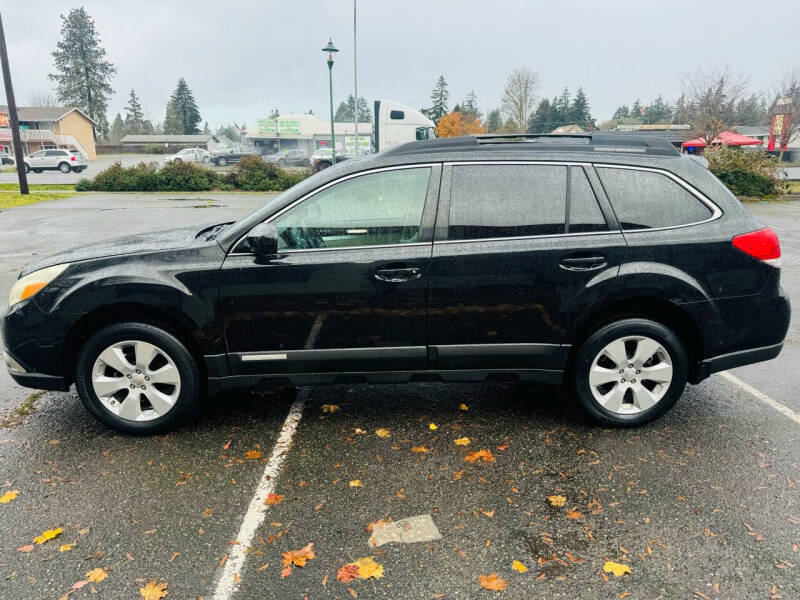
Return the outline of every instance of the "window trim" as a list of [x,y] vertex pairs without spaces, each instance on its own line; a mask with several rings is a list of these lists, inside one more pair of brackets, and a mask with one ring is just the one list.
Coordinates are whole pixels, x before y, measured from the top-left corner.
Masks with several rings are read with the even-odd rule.
[[708,218],[700,221],[696,221],[684,224],[652,228],[624,229],[620,222],[618,230],[624,234],[670,230],[693,226],[710,222],[719,219],[723,214],[722,209],[698,190],[679,177],[668,171],[658,168],[644,167],[603,163],[592,163],[599,181],[605,195],[609,202],[613,211],[614,209],[612,197],[608,194],[599,172],[597,172],[597,168],[608,168],[643,171],[652,172],[664,175],[679,185],[705,205],[712,211],[712,215]]
[[[509,240],[544,239],[577,236],[589,236],[646,232],[669,230],[693,226],[717,220],[723,215],[723,210],[698,190],[674,174],[661,168],[607,163],[572,161],[541,161],[497,160],[487,161],[475,160],[473,161],[449,161],[442,163],[446,170],[442,177],[444,190],[444,181],[447,176],[447,195],[440,194],[438,214],[443,215],[442,219],[437,219],[436,230],[439,235],[434,238],[434,244],[495,242]],[[704,204],[712,211],[712,216],[705,220],[679,225],[656,228],[623,230],[617,219],[616,229],[609,222],[609,229],[605,231],[518,236],[493,238],[463,239],[440,239],[443,230],[446,236],[448,231],[451,187],[452,166],[467,166],[470,165],[550,165],[571,167],[576,166],[590,168],[598,179],[605,197],[610,205],[611,201],[606,192],[596,168],[614,168],[653,172],[665,175],[680,185]],[[594,189],[597,200],[602,212],[602,202]],[[591,177],[586,173],[591,185]],[[569,196],[567,204],[569,206]]]
[[[431,203],[438,204],[438,192],[432,201],[431,194],[431,185],[437,174],[436,166],[441,168],[442,162],[427,162],[407,165],[399,165],[367,170],[347,175],[329,182],[307,193],[267,218],[261,223],[269,223],[297,205],[336,184],[365,175],[381,172],[416,168],[430,168],[430,176],[423,209],[422,220],[420,227],[421,231],[425,228],[425,221]],[[329,248],[293,249],[281,250],[281,254],[308,252],[351,250],[360,250],[372,248],[410,247],[424,245],[431,245],[431,241],[394,244],[352,246]],[[238,247],[248,235],[250,229],[238,238],[226,256],[253,256],[253,252],[237,252]],[[439,188],[438,180],[434,185],[437,192]]]

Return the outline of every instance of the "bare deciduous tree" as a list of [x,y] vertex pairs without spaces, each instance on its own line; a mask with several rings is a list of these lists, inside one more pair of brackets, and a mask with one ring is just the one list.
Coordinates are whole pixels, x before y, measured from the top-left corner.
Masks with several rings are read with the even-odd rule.
[[724,131],[735,125],[735,111],[738,101],[742,98],[747,87],[746,79],[731,73],[728,69],[709,70],[699,69],[685,76],[682,87],[687,106],[687,120],[691,128],[691,136],[700,138],[709,146]]
[[534,109],[535,95],[540,85],[540,79],[537,73],[525,66],[524,66],[513,71],[509,76],[506,83],[501,103],[501,110],[511,124],[515,133],[521,133],[526,131],[529,118]]
[[786,70],[781,78],[774,86],[771,115],[774,114],[778,101],[788,102],[788,106],[784,105],[780,108],[780,113],[790,115],[790,125],[782,130],[779,141],[780,147],[780,160],[783,156],[783,148],[800,136],[800,66],[796,65]]
[[51,107],[59,105],[57,98],[52,92],[47,91],[37,90],[30,94],[28,101],[28,105],[34,107]]

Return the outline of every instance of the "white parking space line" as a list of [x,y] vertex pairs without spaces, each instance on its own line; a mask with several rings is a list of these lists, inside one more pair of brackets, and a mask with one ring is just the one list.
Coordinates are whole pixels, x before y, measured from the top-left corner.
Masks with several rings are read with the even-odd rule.
[[248,550],[257,531],[264,519],[267,508],[265,501],[268,495],[274,491],[277,478],[301,418],[307,394],[303,389],[298,394],[289,411],[265,468],[263,474],[251,500],[249,507],[244,517],[234,544],[217,582],[213,600],[229,600],[239,587],[240,579],[239,575],[244,565]]
[[726,371],[722,371],[720,375],[744,390],[754,396],[763,403],[800,424],[800,414],[799,414],[783,404],[773,399],[759,390],[753,387]]

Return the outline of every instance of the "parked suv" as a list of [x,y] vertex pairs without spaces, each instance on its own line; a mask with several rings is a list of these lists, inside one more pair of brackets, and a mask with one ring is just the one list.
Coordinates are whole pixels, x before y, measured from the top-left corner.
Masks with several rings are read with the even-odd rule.
[[106,425],[127,433],[151,433],[178,424],[193,410],[204,387],[213,393],[227,388],[289,382],[296,385],[348,382],[531,380],[565,385],[595,421],[605,426],[635,426],[654,420],[677,402],[687,382],[697,383],[716,371],[776,357],[781,350],[790,315],[789,301],[780,286],[779,245],[774,232],[758,223],[708,170],[680,155],[667,143],[651,139],[597,134],[579,137],[489,136],[415,142],[322,171],[266,203],[260,210],[234,223],[142,234],[71,250],[26,267],[13,287],[2,327],[8,367],[15,381],[30,387],[65,390],[73,381],[86,408]]
[[88,161],[84,155],[77,151],[70,151],[62,149],[44,149],[36,152],[24,158],[24,169],[26,173],[32,170],[35,173],[40,173],[45,170],[58,170],[64,173],[69,173],[72,171],[79,173],[88,167]]

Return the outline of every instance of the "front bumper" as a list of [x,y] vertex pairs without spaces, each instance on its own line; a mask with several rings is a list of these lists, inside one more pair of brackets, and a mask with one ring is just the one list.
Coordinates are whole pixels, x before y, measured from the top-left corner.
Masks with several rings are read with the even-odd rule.
[[38,373],[29,373],[23,364],[7,350],[5,350],[5,361],[9,374],[15,382],[24,387],[47,390],[58,391],[67,391],[70,385],[65,381],[63,377]]

